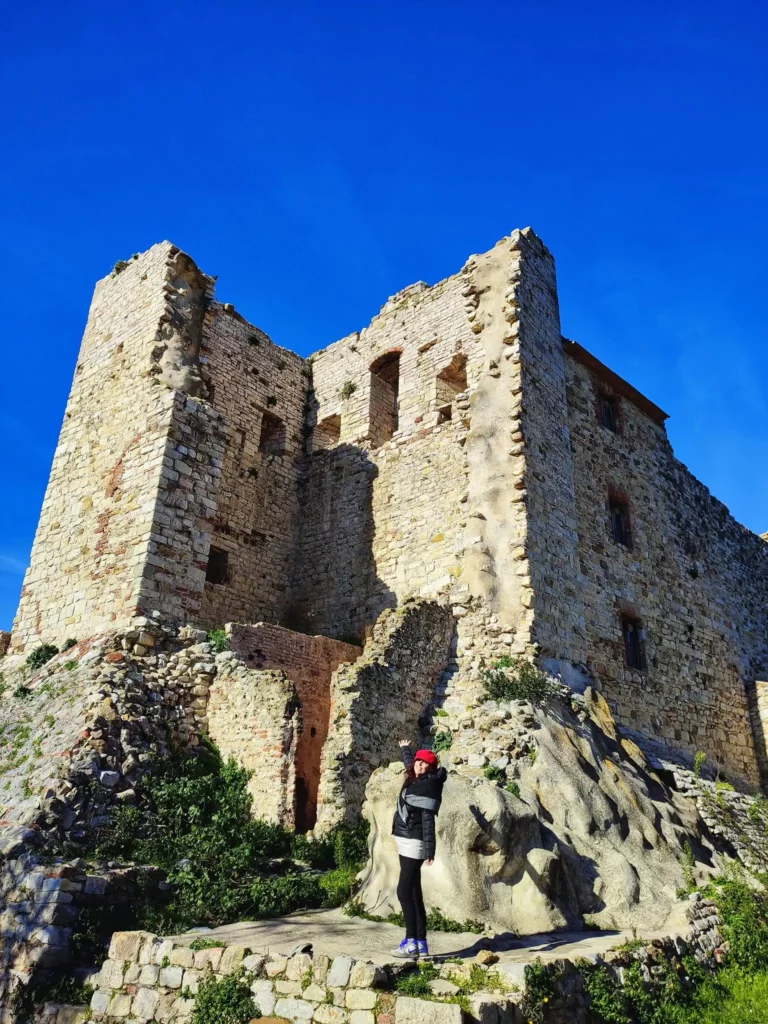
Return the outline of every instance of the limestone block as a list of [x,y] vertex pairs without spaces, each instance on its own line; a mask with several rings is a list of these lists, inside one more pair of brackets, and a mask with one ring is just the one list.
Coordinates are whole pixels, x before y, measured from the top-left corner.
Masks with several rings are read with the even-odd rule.
[[291,998],[277,999],[274,1011],[275,1015],[285,1017],[292,1021],[298,1022],[303,1021],[311,1021],[315,1008],[312,1004],[301,999]]
[[277,955],[271,955],[265,966],[265,972],[269,978],[274,978],[285,972],[288,962],[288,957]]
[[115,993],[111,999],[107,1011],[108,1017],[121,1018],[125,1018],[129,1016],[133,1000],[133,996],[129,994],[119,993]]
[[319,985],[325,985],[327,982],[330,963],[330,958],[324,954],[318,954],[314,956],[312,973],[313,981]]
[[251,988],[251,992],[258,1007],[263,1016],[269,1016],[274,1010],[276,1002],[276,998],[273,988],[273,982],[264,979],[260,979],[252,983]]
[[347,992],[345,1002],[348,1009],[353,1010],[371,1010],[376,1004],[377,995],[375,991],[371,989],[349,989]]
[[327,978],[327,984],[329,988],[344,988],[348,985],[354,961],[351,957],[344,956],[340,956],[333,959]]
[[302,987],[301,982],[280,978],[275,981],[275,991],[277,995],[288,996],[302,996]]
[[349,1019],[349,1024],[375,1024],[375,1016],[373,1012],[368,1010],[352,1010]]
[[266,956],[259,954],[251,954],[243,958],[242,964],[245,970],[254,975],[258,975],[261,971],[266,961]]
[[125,970],[125,962],[121,960],[106,959],[103,963],[96,982],[97,988],[108,989],[118,989],[122,987]]
[[518,1005],[507,996],[485,993],[477,993],[469,997],[471,1021],[475,1024],[517,1024],[521,1019],[520,1011]]
[[344,1008],[324,1004],[317,1007],[314,1013],[312,1020],[318,1024],[346,1024],[349,1020],[349,1014]]
[[102,1014],[106,1012],[112,997],[111,991],[106,991],[102,989],[98,989],[93,993],[90,1004],[90,1007],[95,1014]]
[[369,988],[383,986],[386,982],[386,973],[382,967],[363,961],[356,961],[351,970],[348,985],[352,988]]
[[183,977],[183,969],[178,966],[169,966],[160,969],[159,978],[159,982],[160,986],[173,989],[180,989]]
[[249,950],[248,948],[240,945],[230,945],[223,952],[217,973],[226,974],[232,974],[242,963]]
[[286,976],[289,980],[296,981],[301,981],[312,968],[312,958],[307,954],[298,954],[291,957],[288,963],[286,971]]
[[326,989],[315,984],[313,982],[304,989],[302,994],[304,999],[311,1002],[323,1002],[326,997]]
[[458,1004],[445,1004],[408,997],[401,997],[397,999],[395,1010],[395,1024],[462,1024],[462,1010]]
[[133,1014],[140,1020],[144,1020],[148,1021],[153,1019],[160,1000],[160,994],[150,988],[139,988],[133,1003]]
[[[191,969],[194,965],[194,951],[186,947],[177,947],[172,950],[170,957],[170,966],[178,966]],[[222,970],[221,973],[228,973]]]

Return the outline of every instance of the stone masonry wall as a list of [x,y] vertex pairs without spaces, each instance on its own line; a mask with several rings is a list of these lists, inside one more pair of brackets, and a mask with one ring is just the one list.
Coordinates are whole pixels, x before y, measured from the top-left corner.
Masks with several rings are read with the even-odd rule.
[[[691,755],[700,749],[728,770],[756,782],[758,775],[746,690],[766,661],[768,646],[768,545],[734,521],[725,508],[675,459],[663,428],[629,399],[618,394],[619,432],[606,429],[597,418],[597,394],[611,388],[578,360],[567,359],[570,428],[575,469],[582,599],[586,608],[587,651],[584,660],[625,726],[667,742]],[[644,635],[646,670],[631,669],[626,662],[621,627],[622,613],[639,619]],[[631,528],[631,549],[613,541],[609,517],[609,496],[627,501]],[[568,657],[566,645],[558,646],[560,657]]]
[[72,386],[12,634],[14,651],[22,651],[42,641],[60,643],[71,636],[93,635],[130,618],[137,604],[173,406],[173,392],[157,384],[153,372],[158,365],[153,356],[169,306],[166,289],[175,248],[164,242],[147,251],[118,274],[113,273],[97,284],[77,363]]
[[296,753],[301,724],[300,702],[294,685],[284,672],[250,669],[231,653],[218,655],[216,680],[210,690],[207,710],[209,735],[226,759],[231,757],[251,773],[248,788],[259,817],[288,826],[293,826],[295,818],[296,788]]
[[330,710],[330,678],[341,663],[355,662],[362,652],[361,648],[320,636],[309,636],[269,624],[260,623],[253,626],[234,624],[230,627],[231,650],[251,668],[279,670],[285,673],[295,686],[301,705],[302,728],[296,745],[295,764],[297,792],[295,826],[303,831],[315,825],[322,750],[328,734]]
[[262,331],[245,321],[231,306],[213,302],[205,313],[201,351],[202,371],[208,386],[209,401],[229,425],[215,515],[208,540],[213,546],[228,553],[228,578],[225,584],[206,583],[200,612],[195,621],[209,629],[231,621],[256,621],[283,622],[290,601],[291,557],[295,551],[298,528],[298,462],[303,452],[305,410],[310,372],[301,356],[275,345]]
[[455,623],[448,609],[434,602],[410,601],[398,609],[384,612],[361,656],[355,663],[342,665],[331,679],[330,731],[323,750],[317,824],[323,831],[344,820],[355,821],[359,819],[366,783],[374,769],[399,757],[398,740],[418,734],[418,724],[451,657]]

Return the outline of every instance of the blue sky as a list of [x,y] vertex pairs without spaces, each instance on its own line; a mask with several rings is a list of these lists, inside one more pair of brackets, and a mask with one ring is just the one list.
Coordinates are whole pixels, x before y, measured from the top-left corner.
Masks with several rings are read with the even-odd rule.
[[203,3],[59,4],[32,1],[5,10],[0,73],[2,83],[0,187],[5,198],[0,263],[5,295],[0,410],[0,628],[11,627],[94,283],[118,260],[167,237],[189,252],[206,272],[219,275],[218,294],[282,344],[306,354],[366,324],[387,297],[414,280],[440,280],[514,228],[531,224],[557,256],[564,329],[670,413],[669,431],[678,455],[748,527],[768,531],[768,366],[764,301],[768,228],[766,5],[761,3],[664,2],[460,2],[433,0],[303,3]]

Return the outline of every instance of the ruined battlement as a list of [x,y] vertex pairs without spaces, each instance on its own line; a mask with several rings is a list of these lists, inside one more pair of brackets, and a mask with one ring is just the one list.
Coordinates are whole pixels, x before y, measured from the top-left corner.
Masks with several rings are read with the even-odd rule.
[[384,612],[417,597],[451,610],[453,642],[443,670],[454,689],[475,687],[482,666],[502,654],[533,656],[574,686],[588,678],[603,691],[622,725],[685,751],[707,750],[723,767],[755,784],[768,770],[764,725],[767,715],[768,623],[768,545],[736,522],[673,455],[662,409],[561,332],[553,255],[531,230],[516,231],[433,287],[419,281],[390,298],[367,326],[305,359],[281,347],[214,295],[214,281],[173,244],[162,242],[117,268],[96,286],[11,641],[14,652],[129,625],[136,616],[157,612],[169,622],[207,629],[229,622],[265,624],[360,646]]

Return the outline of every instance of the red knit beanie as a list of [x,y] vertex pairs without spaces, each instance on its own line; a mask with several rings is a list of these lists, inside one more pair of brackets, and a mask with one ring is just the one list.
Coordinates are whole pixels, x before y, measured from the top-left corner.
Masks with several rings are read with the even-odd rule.
[[424,749],[416,750],[415,756],[415,760],[419,760],[423,761],[433,768],[438,766],[438,757],[432,750]]

